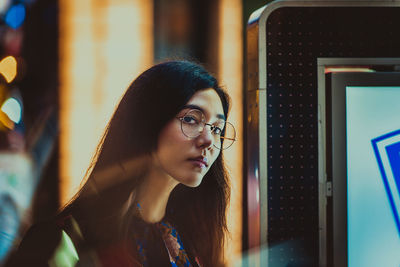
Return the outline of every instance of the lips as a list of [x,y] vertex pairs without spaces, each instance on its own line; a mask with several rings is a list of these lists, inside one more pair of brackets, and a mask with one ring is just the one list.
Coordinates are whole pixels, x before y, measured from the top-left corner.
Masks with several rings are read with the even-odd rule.
[[203,168],[208,167],[207,158],[200,156],[195,158],[192,158],[188,159],[194,163],[195,164],[199,166],[197,167],[201,167]]

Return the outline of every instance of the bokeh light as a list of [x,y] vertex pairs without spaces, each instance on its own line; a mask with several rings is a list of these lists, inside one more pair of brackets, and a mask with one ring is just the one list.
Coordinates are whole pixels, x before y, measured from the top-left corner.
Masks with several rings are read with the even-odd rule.
[[8,56],[6,57],[0,61],[0,72],[4,77],[8,83],[9,83],[15,79],[17,72],[17,63],[16,59],[12,56]]
[[6,100],[2,106],[1,109],[9,118],[11,120],[15,123],[18,124],[21,120],[22,109],[21,105],[18,100],[17,100],[14,98],[10,98]]
[[9,5],[9,1],[7,0],[0,0],[0,13],[2,13],[6,10]]
[[16,29],[20,27],[23,23],[25,19],[26,12],[25,8],[23,4],[18,4],[10,7],[10,8],[6,14],[5,16],[5,20],[6,24],[12,28]]

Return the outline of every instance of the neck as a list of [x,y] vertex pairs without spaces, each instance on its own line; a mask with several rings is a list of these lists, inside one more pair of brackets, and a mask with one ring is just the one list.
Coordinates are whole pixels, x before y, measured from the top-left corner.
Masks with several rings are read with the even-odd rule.
[[140,205],[140,214],[143,220],[150,223],[160,222],[165,215],[168,200],[171,192],[178,183],[177,181],[167,174],[159,169],[153,168],[144,179],[143,183],[139,187],[137,190],[136,200]]

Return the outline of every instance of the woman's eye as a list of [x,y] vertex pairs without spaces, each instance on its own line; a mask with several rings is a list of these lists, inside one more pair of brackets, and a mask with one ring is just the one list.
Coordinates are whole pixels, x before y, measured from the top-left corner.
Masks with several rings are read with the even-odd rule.
[[219,135],[221,135],[222,131],[222,129],[220,127],[216,126],[214,126],[213,129],[213,133]]
[[198,123],[198,119],[192,116],[184,116],[182,119],[183,122],[189,124],[196,124]]

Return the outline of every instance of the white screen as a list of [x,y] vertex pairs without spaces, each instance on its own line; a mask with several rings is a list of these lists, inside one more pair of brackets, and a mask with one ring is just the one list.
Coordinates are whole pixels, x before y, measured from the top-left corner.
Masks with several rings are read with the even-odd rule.
[[[397,161],[397,165],[393,165],[394,161],[390,161],[386,148],[393,144],[400,143],[400,127],[400,87],[350,87],[346,87],[346,123],[347,153],[347,165],[348,251],[348,263],[350,267],[360,266],[364,267],[371,266],[400,267],[400,231],[399,226],[396,222],[396,211],[400,213],[400,204],[399,189],[396,185],[393,167],[400,168],[400,152],[390,159]],[[374,140],[379,153],[375,153],[372,140]],[[383,164],[379,168],[379,161]],[[385,179],[382,171],[386,175]]]

